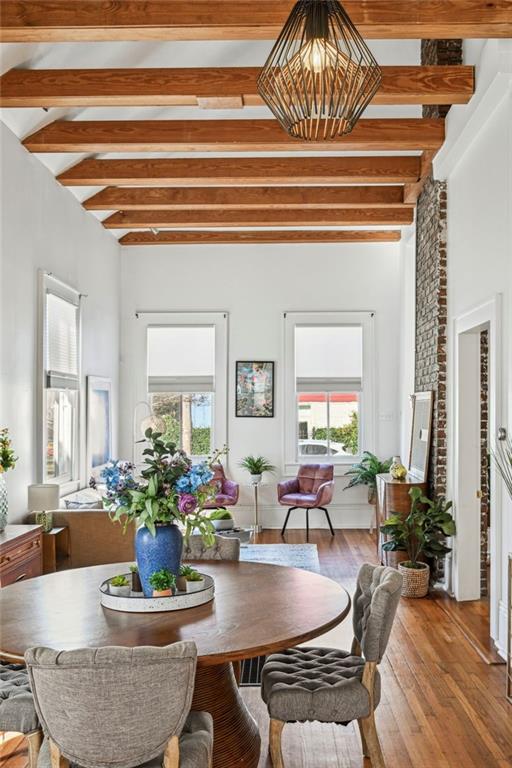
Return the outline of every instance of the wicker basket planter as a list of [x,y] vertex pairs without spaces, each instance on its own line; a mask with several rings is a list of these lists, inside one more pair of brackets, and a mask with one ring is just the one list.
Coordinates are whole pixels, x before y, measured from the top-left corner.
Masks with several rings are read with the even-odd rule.
[[403,577],[403,584],[401,593],[403,597],[410,598],[420,598],[424,597],[428,594],[430,569],[427,563],[417,563],[422,567],[418,568],[407,567],[402,563],[398,563],[398,569]]

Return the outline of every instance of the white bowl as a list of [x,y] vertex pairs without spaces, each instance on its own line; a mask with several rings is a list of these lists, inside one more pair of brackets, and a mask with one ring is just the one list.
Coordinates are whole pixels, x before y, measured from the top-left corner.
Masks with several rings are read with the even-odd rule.
[[205,585],[205,581],[206,580],[202,579],[199,581],[187,581],[187,592],[189,593],[198,592],[203,590]]
[[232,518],[228,519],[212,520],[215,530],[219,531],[220,530],[231,530],[234,526],[234,522]]
[[125,586],[114,586],[111,584],[109,584],[109,593],[115,596],[122,597],[130,597],[131,588],[129,585]]

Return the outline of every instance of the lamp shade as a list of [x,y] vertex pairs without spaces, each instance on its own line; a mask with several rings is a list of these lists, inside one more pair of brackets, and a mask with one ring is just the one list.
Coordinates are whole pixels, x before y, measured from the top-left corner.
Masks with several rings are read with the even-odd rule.
[[28,509],[30,512],[35,511],[42,511],[55,510],[59,508],[60,498],[60,489],[58,484],[35,484],[28,486]]
[[337,136],[349,133],[379,88],[382,75],[376,60],[338,0],[299,0],[295,5],[258,78],[258,90],[262,98],[284,128],[291,136],[305,140],[333,139]]

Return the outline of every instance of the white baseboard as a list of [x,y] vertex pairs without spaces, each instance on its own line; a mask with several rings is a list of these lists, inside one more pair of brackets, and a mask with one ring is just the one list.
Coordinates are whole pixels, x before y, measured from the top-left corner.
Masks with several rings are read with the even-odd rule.
[[[373,509],[369,504],[341,505],[328,505],[328,510],[334,529],[369,529],[371,517],[374,513]],[[285,507],[273,505],[259,505],[259,522],[264,528],[275,529],[281,528],[284,523],[287,511]],[[245,527],[254,524],[254,507],[247,505],[238,505],[231,510],[238,526]],[[320,510],[315,509],[310,511],[309,517],[311,529],[329,529],[325,514]],[[297,509],[292,511],[288,523],[287,529],[305,529],[305,510]]]

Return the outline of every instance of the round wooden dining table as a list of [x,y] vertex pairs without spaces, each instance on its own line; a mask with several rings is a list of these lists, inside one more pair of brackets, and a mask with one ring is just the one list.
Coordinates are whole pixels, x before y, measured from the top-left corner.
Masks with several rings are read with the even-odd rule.
[[162,646],[184,640],[194,641],[197,647],[198,661],[192,709],[210,711],[214,720],[214,768],[257,767],[260,750],[260,738],[257,726],[240,695],[233,667],[234,662],[282,650],[318,636],[341,622],[350,610],[350,597],[343,587],[326,577],[300,569],[258,563],[203,561],[195,567],[213,576],[215,583],[215,597],[212,602],[193,608],[171,612],[147,613],[125,613],[111,610],[100,605],[99,585],[108,577],[128,571],[128,564],[110,564],[57,572],[8,586],[0,590],[0,652],[21,657],[30,646],[46,646],[61,650],[112,645],[133,647],[145,645]]

